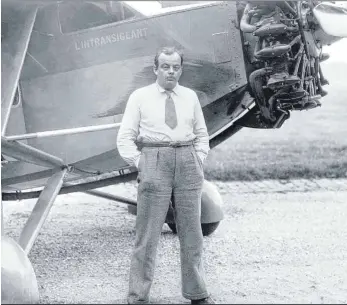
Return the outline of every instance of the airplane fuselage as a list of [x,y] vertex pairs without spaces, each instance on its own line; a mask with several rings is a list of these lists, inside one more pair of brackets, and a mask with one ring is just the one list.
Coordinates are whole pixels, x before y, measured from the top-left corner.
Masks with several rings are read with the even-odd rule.
[[[189,7],[179,7],[175,10],[149,16],[142,15],[125,5],[122,16],[115,14],[111,17],[102,11],[98,6],[82,2],[80,8],[70,1],[42,6],[39,10],[31,37],[19,84],[20,96],[11,114],[7,134],[10,135],[105,124],[120,122],[129,96],[134,90],[154,82],[153,64],[154,56],[158,48],[164,46],[175,46],[184,51],[184,70],[179,83],[196,91],[201,103],[210,136],[214,137],[244,109],[239,104],[244,94],[247,81],[243,55],[241,36],[238,26],[236,2],[222,3],[203,3]],[[68,164],[74,164],[84,170],[92,172],[105,172],[128,166],[118,154],[116,147],[117,129],[105,131],[55,137],[28,139],[27,143],[41,150],[61,158]],[[89,16],[87,22],[84,16]]]

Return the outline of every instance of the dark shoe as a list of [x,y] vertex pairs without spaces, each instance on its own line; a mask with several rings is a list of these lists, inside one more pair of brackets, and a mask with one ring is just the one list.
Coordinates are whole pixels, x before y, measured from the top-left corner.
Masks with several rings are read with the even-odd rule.
[[215,301],[210,297],[205,298],[196,300],[191,300],[191,304],[215,304]]

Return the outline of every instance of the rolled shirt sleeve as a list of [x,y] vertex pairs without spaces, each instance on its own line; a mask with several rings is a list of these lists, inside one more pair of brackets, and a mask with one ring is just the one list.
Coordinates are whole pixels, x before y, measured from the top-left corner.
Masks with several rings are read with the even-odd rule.
[[196,101],[194,111],[194,133],[196,137],[194,141],[194,147],[202,163],[204,162],[207,156],[210,149],[209,144],[209,136],[206,125],[204,117],[200,103],[198,97],[195,92]]
[[130,96],[127,103],[122,120],[120,128],[118,132],[117,139],[117,148],[121,157],[126,161],[129,165],[138,167],[138,165],[141,153],[136,144],[137,137],[139,133],[140,113],[140,101],[136,91],[134,91]]

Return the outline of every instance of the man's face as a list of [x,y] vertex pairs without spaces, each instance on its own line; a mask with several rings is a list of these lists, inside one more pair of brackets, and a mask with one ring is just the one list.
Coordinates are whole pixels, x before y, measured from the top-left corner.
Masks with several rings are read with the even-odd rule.
[[178,53],[174,53],[170,55],[165,54],[161,53],[158,58],[158,68],[154,67],[154,72],[157,76],[157,81],[160,86],[167,90],[172,90],[176,85],[182,73],[181,58]]

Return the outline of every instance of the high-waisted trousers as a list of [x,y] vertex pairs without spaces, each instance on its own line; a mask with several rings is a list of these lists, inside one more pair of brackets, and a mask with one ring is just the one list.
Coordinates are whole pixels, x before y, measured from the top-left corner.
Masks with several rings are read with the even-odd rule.
[[173,207],[177,232],[179,238],[180,246],[182,293],[184,297],[191,300],[204,298],[209,296],[206,288],[204,270],[202,261],[203,245],[203,238],[200,219],[201,215],[201,196],[204,177],[202,165],[193,145],[177,147],[142,147],[139,166],[137,202],[136,231],[135,244],[131,260],[128,299],[128,304],[143,303],[149,303],[149,297],[155,269],[156,262],[157,248],[163,225],[171,202]]

